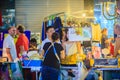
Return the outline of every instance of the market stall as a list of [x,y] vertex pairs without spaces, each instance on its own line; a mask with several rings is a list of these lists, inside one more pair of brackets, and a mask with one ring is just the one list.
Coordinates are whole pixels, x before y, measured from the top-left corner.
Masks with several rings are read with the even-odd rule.
[[[42,63],[43,59],[41,59],[39,54],[41,47],[42,46],[37,47],[38,43],[40,43],[40,39],[42,41],[47,37],[46,34],[46,29],[48,26],[52,26],[55,28],[55,32],[58,32],[60,36],[60,43],[63,47],[65,51],[65,59],[61,61],[61,75],[61,79],[66,80],[70,79],[81,80],[89,80],[91,76],[96,78],[97,79],[101,78],[103,80],[107,80],[120,79],[120,22],[120,0],[95,0],[94,3],[94,10],[86,10],[75,12],[69,13],[69,14],[65,12],[60,12],[53,14],[47,15],[49,16],[44,17],[41,27],[41,31],[37,33],[33,33],[30,31],[25,31],[26,36],[29,40],[29,42],[31,38],[37,39],[37,43],[35,43],[29,44],[29,49],[27,52],[26,58],[20,58],[20,62],[22,62],[21,67],[23,71],[23,75],[24,79],[28,79],[39,80],[41,77],[41,71]],[[4,67],[3,69],[4,63],[7,66],[5,70],[6,70],[6,74],[9,74],[9,79],[12,75],[10,66],[12,63],[6,61],[6,62],[0,62],[0,73],[4,71]],[[2,31],[4,32],[0,32],[0,56],[2,56],[3,41],[5,36],[6,32]],[[68,71],[74,72],[72,76],[68,75]],[[2,57],[0,57],[0,58],[4,58]]]

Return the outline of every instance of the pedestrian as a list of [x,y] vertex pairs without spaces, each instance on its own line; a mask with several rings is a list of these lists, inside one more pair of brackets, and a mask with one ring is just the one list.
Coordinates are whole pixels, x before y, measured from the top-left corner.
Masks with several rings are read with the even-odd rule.
[[53,33],[51,38],[52,40],[52,42],[49,42],[45,43],[44,47],[43,45],[43,49],[41,55],[41,57],[42,55],[44,59],[42,69],[42,75],[41,73],[42,80],[59,80],[60,68],[60,61],[65,58],[65,54],[62,46],[59,42],[58,44],[60,38],[58,33],[54,32],[56,33]]
[[[12,27],[9,27],[8,31],[8,35],[7,36],[4,40],[3,45],[3,57],[7,57],[8,59],[8,63],[9,61],[8,66],[11,68],[7,68],[9,69],[5,71],[9,71],[9,76],[11,79],[12,80],[23,80],[23,76],[20,69],[18,62],[18,60],[16,50],[14,39],[14,37],[16,33],[16,29],[13,25]],[[7,74],[5,77],[5,80],[10,80],[8,79],[7,78]],[[4,73],[3,74],[4,76]]]
[[[26,57],[27,52],[29,48],[29,41],[27,37],[24,33],[24,26],[20,24],[18,25],[17,26],[17,32],[18,38],[16,43],[16,47],[17,53],[18,58],[23,58],[25,55]],[[26,58],[24,58],[24,59],[25,59]]]

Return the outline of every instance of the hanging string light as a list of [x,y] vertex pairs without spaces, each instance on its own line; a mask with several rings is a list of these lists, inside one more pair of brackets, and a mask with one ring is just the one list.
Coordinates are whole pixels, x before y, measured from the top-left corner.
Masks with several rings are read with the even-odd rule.
[[[105,10],[108,16],[113,16],[114,17],[114,16],[117,16],[117,13],[116,13],[116,4],[114,8],[114,13],[112,14],[109,13],[110,10],[109,10],[111,8],[109,7],[109,2],[105,2],[105,7],[106,7],[106,10]],[[109,8],[109,9],[108,8]]]

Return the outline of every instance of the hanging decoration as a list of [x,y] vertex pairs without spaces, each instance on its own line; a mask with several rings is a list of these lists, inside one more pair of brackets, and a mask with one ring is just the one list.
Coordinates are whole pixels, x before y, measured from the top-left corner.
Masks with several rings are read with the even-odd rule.
[[109,13],[109,6],[110,6],[108,2],[105,2],[106,11],[107,15],[112,17],[113,15],[113,17],[118,15],[117,14],[115,11],[116,11],[116,4],[114,8],[114,13],[112,14]]
[[[113,14],[110,14],[109,9],[111,8],[109,7],[110,6],[110,2],[104,2],[102,3],[102,13],[103,15],[107,20],[113,20],[116,19],[118,17],[118,14],[117,14],[117,6],[116,5],[114,6],[114,13]],[[115,4],[115,3],[114,3]]]

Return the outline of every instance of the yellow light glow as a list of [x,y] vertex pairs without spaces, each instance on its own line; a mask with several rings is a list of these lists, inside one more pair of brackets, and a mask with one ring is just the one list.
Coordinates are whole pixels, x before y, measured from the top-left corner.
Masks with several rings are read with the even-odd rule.
[[111,10],[109,9],[111,8],[107,7],[107,11]]
[[86,17],[86,14],[84,13],[81,15],[84,17]]
[[94,10],[90,10],[91,14],[93,11]]

